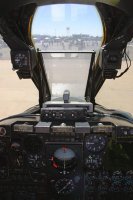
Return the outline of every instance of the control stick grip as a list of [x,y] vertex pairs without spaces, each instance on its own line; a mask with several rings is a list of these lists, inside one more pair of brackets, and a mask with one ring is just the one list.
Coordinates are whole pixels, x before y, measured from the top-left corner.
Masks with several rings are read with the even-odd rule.
[[69,90],[65,90],[63,94],[63,99],[64,103],[70,103],[70,91]]

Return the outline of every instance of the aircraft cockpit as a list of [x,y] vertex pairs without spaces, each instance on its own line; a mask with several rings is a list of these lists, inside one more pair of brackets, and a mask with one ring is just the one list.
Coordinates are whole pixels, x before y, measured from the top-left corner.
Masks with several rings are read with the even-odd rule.
[[[109,109],[97,103],[97,96],[106,81],[113,79],[114,81],[124,76],[132,67],[132,56],[133,50],[130,54],[128,48],[132,49],[133,27],[133,12],[132,14],[133,3],[129,0],[88,0],[84,1],[78,0],[24,0],[22,1],[14,0],[10,2],[5,1],[0,1],[0,34],[6,44],[10,49],[10,58],[13,71],[21,81],[27,80],[31,80],[38,91],[38,104],[19,114],[11,115],[0,119],[0,200],[102,200],[129,200],[133,199],[133,118],[132,113],[118,109]],[[124,68],[121,66],[124,61]]]

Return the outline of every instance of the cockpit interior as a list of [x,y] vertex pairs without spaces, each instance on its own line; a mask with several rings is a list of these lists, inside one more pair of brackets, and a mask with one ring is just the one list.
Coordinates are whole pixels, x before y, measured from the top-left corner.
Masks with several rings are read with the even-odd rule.
[[[38,104],[19,114],[11,115],[4,118],[0,119],[0,200],[120,200],[133,200],[133,115],[125,110],[109,109],[97,103],[96,97],[107,80],[120,78],[126,74],[132,67],[132,60],[127,49],[127,44],[131,42],[133,37],[133,1],[129,0],[22,0],[18,0],[6,1],[0,0],[0,34],[6,44],[10,49],[10,57],[13,71],[20,80],[30,79],[38,91]],[[93,36],[88,35],[88,30],[92,32],[95,36],[95,41]],[[123,59],[125,64],[125,68],[121,68]],[[98,23],[94,23],[97,18]],[[95,48],[91,48],[94,44]]]

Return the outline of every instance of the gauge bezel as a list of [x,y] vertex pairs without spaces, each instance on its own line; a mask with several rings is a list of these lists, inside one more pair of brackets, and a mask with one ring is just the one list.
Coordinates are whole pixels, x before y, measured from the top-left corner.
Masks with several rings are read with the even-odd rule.
[[[43,142],[40,137],[36,136],[32,136],[28,135],[28,136],[24,138],[23,145],[24,149],[27,154],[33,154],[31,155],[40,154],[42,152],[43,148]],[[35,145],[33,145],[34,141],[36,145],[37,140],[39,142],[38,145],[39,148],[35,149]],[[32,145],[32,148],[29,148],[29,145]],[[32,140],[32,144],[31,142]]]
[[[103,162],[102,156],[98,154],[91,154],[93,155],[90,154],[86,159],[86,163],[85,163],[87,168],[91,170],[95,170],[99,169],[102,165],[102,160]],[[96,160],[97,162],[97,163],[93,161]]]
[[[94,135],[90,135],[86,137],[85,141],[85,145],[87,150],[92,153],[98,153],[104,150],[106,146],[107,141],[107,137],[103,135],[99,134],[92,134]],[[97,143],[95,140],[96,138],[98,141]]]
[[[72,179],[64,178],[63,179],[59,179],[55,184],[55,189],[58,195],[68,195],[72,193],[73,193],[75,188],[74,183]],[[71,187],[68,192],[66,189],[68,188],[68,186],[70,187],[71,186]],[[66,181],[66,185],[64,186],[63,185]],[[62,189],[59,187],[62,186],[63,188]],[[60,186],[59,185],[60,183]]]
[[[29,50],[14,50],[16,51],[12,50],[11,53],[11,59],[13,66],[14,69],[28,69],[32,66],[30,66],[31,64],[31,60],[30,62],[31,57],[30,52]],[[22,57],[23,54],[27,60],[26,62],[28,63],[21,63],[21,65],[15,61],[16,56],[19,56],[19,53]],[[19,58],[22,59],[21,57]]]

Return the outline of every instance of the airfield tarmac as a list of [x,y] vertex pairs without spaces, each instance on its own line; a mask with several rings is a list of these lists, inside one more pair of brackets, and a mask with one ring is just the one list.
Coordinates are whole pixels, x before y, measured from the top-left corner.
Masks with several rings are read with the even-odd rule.
[[[0,72],[1,70],[0,77],[0,118],[6,117],[10,115],[17,114],[37,104],[38,104],[38,92],[31,80],[19,80],[18,76],[17,76],[15,71],[12,71],[12,65],[10,61],[8,60],[0,60]],[[123,110],[129,112],[133,114],[133,68],[131,67],[130,69],[124,76],[119,79],[113,80],[107,80],[105,84],[103,86],[96,98],[96,102],[108,108],[115,109]],[[80,70],[79,72],[77,71],[76,73],[80,73]],[[72,71],[71,76],[73,73]]]
[[12,65],[10,61],[8,60],[0,60],[0,119],[4,117],[22,112],[32,106],[38,104],[38,92],[31,80],[20,80],[17,75],[15,71],[12,71]]

